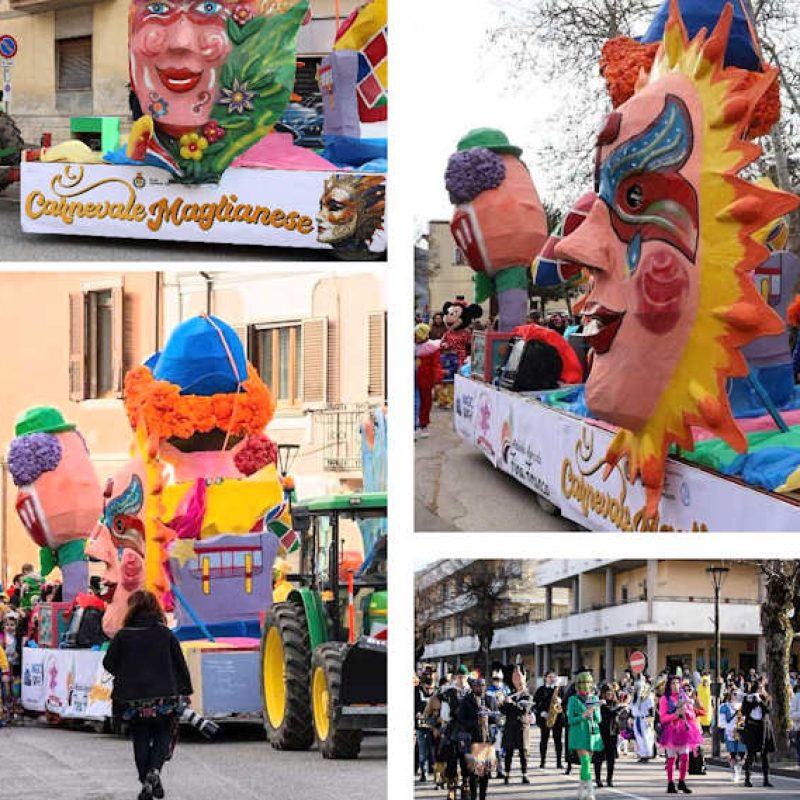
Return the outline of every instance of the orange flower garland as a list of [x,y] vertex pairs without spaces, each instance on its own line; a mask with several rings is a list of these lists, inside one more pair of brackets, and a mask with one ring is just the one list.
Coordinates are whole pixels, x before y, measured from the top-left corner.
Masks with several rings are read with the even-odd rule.
[[[660,43],[642,44],[628,37],[616,37],[606,42],[602,49],[600,61],[600,71],[605,80],[613,107],[617,108],[633,96],[641,69],[649,73]],[[757,138],[768,134],[780,117],[781,107],[779,86],[776,80],[755,106],[747,138]],[[743,86],[760,79],[760,74],[741,70]]]
[[248,362],[248,378],[241,384],[242,392],[218,394],[212,396],[182,395],[178,386],[167,381],[156,380],[147,366],[139,366],[129,371],[125,378],[125,405],[131,427],[135,430],[140,422],[144,422],[148,433],[164,440],[172,437],[187,438],[198,432],[207,432],[217,428],[236,436],[259,434],[273,417],[275,402],[271,392],[252,366]]

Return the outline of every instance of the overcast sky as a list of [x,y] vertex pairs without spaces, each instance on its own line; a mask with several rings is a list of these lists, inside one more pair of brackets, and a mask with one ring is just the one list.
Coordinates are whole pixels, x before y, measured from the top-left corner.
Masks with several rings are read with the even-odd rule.
[[[448,157],[455,151],[458,140],[469,130],[476,127],[497,127],[505,131],[512,143],[524,148],[535,130],[558,105],[551,92],[532,81],[524,96],[515,96],[505,90],[510,68],[497,52],[489,52],[486,32],[496,24],[499,10],[492,0],[480,0],[467,3],[462,0],[432,0],[427,6],[424,22],[415,29],[414,51],[422,55],[411,62],[416,86],[420,87],[415,97],[416,115],[425,131],[420,138],[424,144],[419,150],[419,190],[416,194],[415,211],[417,222],[450,218],[452,210],[444,185],[444,172]],[[545,179],[538,176],[533,154],[527,148],[522,156],[537,181]]]

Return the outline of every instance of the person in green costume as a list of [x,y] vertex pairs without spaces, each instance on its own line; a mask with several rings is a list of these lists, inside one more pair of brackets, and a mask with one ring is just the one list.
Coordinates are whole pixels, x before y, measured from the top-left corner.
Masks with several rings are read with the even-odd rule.
[[592,778],[591,765],[593,753],[601,751],[603,747],[599,725],[601,718],[598,698],[595,692],[594,682],[590,672],[580,672],[575,681],[576,693],[569,698],[567,709],[567,715],[569,726],[569,749],[577,752],[581,767],[578,800],[594,800],[595,796]]

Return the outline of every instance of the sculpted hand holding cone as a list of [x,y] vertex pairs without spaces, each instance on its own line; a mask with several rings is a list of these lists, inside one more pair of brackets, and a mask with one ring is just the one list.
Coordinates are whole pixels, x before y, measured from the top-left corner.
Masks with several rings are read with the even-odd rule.
[[18,420],[15,429],[16,437],[11,444],[8,457],[9,470],[18,489],[16,510],[29,535],[41,549],[42,574],[46,575],[56,566],[61,569],[63,580],[63,599],[70,600],[88,584],[88,571],[84,553],[84,542],[94,527],[101,510],[101,490],[84,440],[74,424],[66,421],[58,409],[43,406],[29,409]]
[[459,140],[458,152],[450,157],[445,177],[451,200],[456,206],[451,223],[451,229],[455,240],[476,275],[476,302],[481,303],[493,294],[497,294],[500,330],[508,331],[525,322],[528,310],[528,270],[532,260],[541,249],[547,237],[546,216],[529,172],[519,157],[521,149],[512,145],[501,131],[492,129],[475,129]]
[[597,198],[584,223],[555,247],[556,256],[583,264],[590,272],[594,283],[583,313],[589,318],[584,330],[596,355],[586,387],[587,404],[596,416],[622,427],[608,451],[606,475],[624,458],[631,481],[640,477],[647,491],[647,516],[656,516],[670,444],[693,449],[692,425],[704,426],[741,452],[747,444],[731,413],[724,386],[728,377],[747,375],[747,364],[738,349],[757,337],[782,331],[783,323],[758,295],[748,274],[769,255],[753,236],[761,227],[798,206],[796,197],[745,181],[738,173],[760,155],[762,149],[745,139],[753,109],[778,76],[770,67],[756,78],[742,83],[743,69],[722,66],[731,19],[731,6],[727,6],[710,38],[703,32],[690,42],[674,1],[663,41],[649,74],[642,74],[635,95],[611,114],[598,138],[595,175]]

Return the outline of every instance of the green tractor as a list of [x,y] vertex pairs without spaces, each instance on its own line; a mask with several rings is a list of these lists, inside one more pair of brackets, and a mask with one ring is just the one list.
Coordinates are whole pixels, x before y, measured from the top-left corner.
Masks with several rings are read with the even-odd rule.
[[[358,756],[365,729],[385,731],[387,707],[387,649],[386,492],[321,497],[292,507],[293,526],[301,538],[299,573],[288,576],[292,587],[283,601],[275,603],[266,615],[262,635],[261,660],[263,719],[269,741],[276,750],[307,750],[315,742],[324,758],[350,759]],[[346,545],[359,536],[361,540],[356,559]]]
[[0,109],[0,193],[4,190],[8,185],[17,179],[21,153],[25,147],[22,136],[14,120]]

